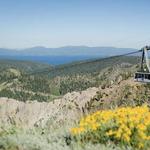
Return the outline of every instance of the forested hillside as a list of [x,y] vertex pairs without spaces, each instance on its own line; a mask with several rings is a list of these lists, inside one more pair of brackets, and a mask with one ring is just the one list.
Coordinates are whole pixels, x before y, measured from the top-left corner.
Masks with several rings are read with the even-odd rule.
[[47,68],[51,68],[53,67],[47,64],[41,63],[40,63],[29,61],[20,61],[16,60],[4,59],[0,59],[0,71],[6,70],[11,68],[12,70],[12,68],[16,69],[25,73],[29,72],[33,72],[37,70],[41,70],[46,68],[47,70]]
[[86,89],[90,87],[98,87],[99,85],[108,86],[117,80],[120,76],[123,78],[127,78],[134,75],[133,74],[136,69],[137,65],[139,61],[139,57],[130,56],[132,57],[112,57],[103,59],[91,60],[76,62],[64,65],[52,67],[50,65],[24,61],[0,60],[0,65],[1,63],[0,70],[1,68],[0,77],[0,97],[4,97],[13,98],[22,101],[31,100],[46,101],[50,101],[65,94],[69,92],[76,91],[81,91]]

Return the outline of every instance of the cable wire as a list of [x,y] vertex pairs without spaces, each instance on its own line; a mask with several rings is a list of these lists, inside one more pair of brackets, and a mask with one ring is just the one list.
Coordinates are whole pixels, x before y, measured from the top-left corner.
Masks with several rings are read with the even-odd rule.
[[51,69],[52,68],[48,68],[48,70],[44,69],[45,70],[41,70],[27,74],[25,74],[25,76],[28,75],[26,76],[31,75],[45,73],[49,72],[49,73],[56,70],[61,70],[65,68],[63,67],[70,67],[68,68],[81,64],[79,65],[84,64],[86,64],[96,62],[100,60],[108,59],[120,57],[131,55],[141,52],[143,50],[140,50],[132,52],[119,55],[112,56],[103,58],[100,58],[87,60],[80,62],[75,63],[68,66],[66,65],[68,64],[62,65],[57,67],[57,66]]
[[[54,67],[55,68],[46,68],[43,70],[41,70],[35,71],[31,73],[27,73],[22,75],[24,77],[34,75],[46,73],[50,73],[57,70],[62,70],[67,67],[73,67],[80,64],[80,65],[82,64],[86,64],[96,62],[101,60],[102,62],[102,60],[116,58],[125,56],[132,55],[143,51],[141,50],[136,51],[132,52],[119,55],[110,56],[110,57],[101,58],[86,60],[81,62],[77,62],[68,66],[67,64]],[[12,79],[12,80],[16,79],[19,77],[15,77],[13,78]]]

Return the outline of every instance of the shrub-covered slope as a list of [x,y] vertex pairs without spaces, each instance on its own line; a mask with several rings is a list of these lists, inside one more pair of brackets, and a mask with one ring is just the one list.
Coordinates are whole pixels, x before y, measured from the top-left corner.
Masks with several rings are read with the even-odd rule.
[[[111,57],[113,58],[99,59],[92,61],[77,62],[69,64],[58,66],[52,68],[48,65],[28,62],[8,61],[6,60],[1,62],[0,83],[0,97],[7,97],[17,99],[21,101],[31,100],[46,101],[50,101],[69,92],[76,91],[81,91],[86,89],[90,87],[97,87],[100,85],[107,86],[116,80],[115,77],[121,75],[121,77],[126,78],[132,76],[136,69],[136,65],[139,59],[138,57]],[[114,73],[115,70],[115,75]]]

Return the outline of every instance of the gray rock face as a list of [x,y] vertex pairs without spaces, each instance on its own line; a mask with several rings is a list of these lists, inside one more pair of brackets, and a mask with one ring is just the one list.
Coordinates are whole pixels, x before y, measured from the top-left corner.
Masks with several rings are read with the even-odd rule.
[[17,101],[13,99],[4,98],[0,98],[0,125],[8,125],[13,124],[17,126],[25,127],[30,128],[35,127],[33,126],[45,125],[48,120],[52,120],[55,122],[61,122],[67,120],[67,121],[71,120],[75,120],[79,118],[83,115],[83,108],[85,107],[86,103],[90,101],[93,96],[95,95],[98,90],[98,88],[90,88],[86,90],[81,92],[77,92],[67,93],[63,98],[54,100],[53,102],[48,102],[50,103],[45,102],[29,101],[25,103],[23,102]]

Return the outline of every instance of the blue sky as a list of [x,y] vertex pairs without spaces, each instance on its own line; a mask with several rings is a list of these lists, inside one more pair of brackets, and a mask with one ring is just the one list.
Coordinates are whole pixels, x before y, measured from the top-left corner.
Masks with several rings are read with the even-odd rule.
[[58,47],[68,45],[76,45],[99,46],[106,46],[125,47],[140,48],[145,45],[150,44],[150,13],[149,8],[150,4],[150,0],[0,0],[0,47],[11,48],[23,48],[35,46]]

